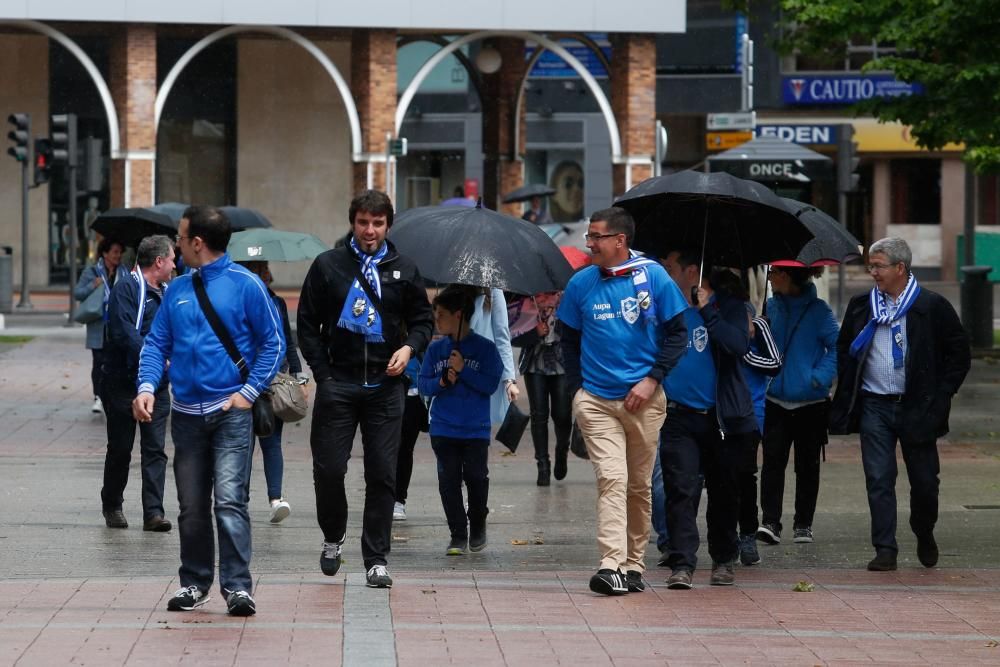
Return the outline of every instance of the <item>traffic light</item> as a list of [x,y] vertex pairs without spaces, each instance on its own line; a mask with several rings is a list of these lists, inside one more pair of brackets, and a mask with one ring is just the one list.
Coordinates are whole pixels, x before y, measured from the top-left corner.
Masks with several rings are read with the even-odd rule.
[[51,141],[46,138],[35,138],[34,143],[34,184],[36,187],[49,182],[51,174],[52,162],[52,150]]
[[14,129],[8,132],[8,138],[15,143],[6,152],[18,161],[26,164],[30,164],[32,159],[31,150],[31,119],[30,114],[17,113],[8,115],[8,123],[14,126]]
[[860,177],[855,172],[861,159],[857,156],[858,144],[853,140],[854,134],[854,129],[852,125],[846,124],[839,127],[837,165],[837,188],[839,192],[852,192],[857,190]]
[[75,114],[56,114],[51,116],[50,134],[52,157],[53,162],[63,163],[71,167],[78,166],[77,143],[77,118]]

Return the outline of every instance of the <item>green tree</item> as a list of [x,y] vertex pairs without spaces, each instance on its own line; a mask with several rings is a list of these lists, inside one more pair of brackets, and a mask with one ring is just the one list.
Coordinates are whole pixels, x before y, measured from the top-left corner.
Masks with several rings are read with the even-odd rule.
[[865,65],[864,71],[891,71],[898,80],[921,84],[924,94],[868,100],[857,104],[856,110],[886,121],[897,121],[912,126],[911,133],[919,146],[936,150],[951,142],[965,144],[965,159],[981,173],[1000,171],[1000,0],[777,0],[782,15],[774,37],[781,52],[797,52],[819,57],[844,58],[848,41],[859,45],[876,41],[881,46],[894,46],[897,52],[879,57]]

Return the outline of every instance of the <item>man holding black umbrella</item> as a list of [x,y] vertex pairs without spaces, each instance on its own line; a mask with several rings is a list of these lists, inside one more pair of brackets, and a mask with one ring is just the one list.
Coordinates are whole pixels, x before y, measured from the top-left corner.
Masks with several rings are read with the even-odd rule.
[[355,434],[360,423],[364,450],[366,491],[361,545],[368,587],[388,588],[393,584],[387,567],[394,502],[395,480],[405,392],[402,375],[412,355],[422,352],[432,334],[433,320],[424,284],[416,265],[384,238],[393,222],[393,205],[385,192],[365,190],[351,202],[348,215],[352,232],[347,244],[319,255],[309,270],[301,291],[297,324],[300,349],[318,381],[311,433],[311,443],[318,520],[324,535],[320,564],[324,575],[336,576],[342,562],[342,549],[346,535],[347,501],[344,480]]
[[666,415],[666,400],[660,384],[685,353],[686,333],[683,313],[688,303],[661,265],[629,250],[635,231],[634,220],[623,208],[613,207],[592,214],[586,238],[594,264],[576,273],[566,287],[557,314],[563,325],[564,362],[568,387],[573,396],[573,412],[594,467],[598,488],[597,519],[601,563],[590,581],[591,591],[612,596],[643,591],[644,553],[649,540],[651,503],[651,477],[659,431]]

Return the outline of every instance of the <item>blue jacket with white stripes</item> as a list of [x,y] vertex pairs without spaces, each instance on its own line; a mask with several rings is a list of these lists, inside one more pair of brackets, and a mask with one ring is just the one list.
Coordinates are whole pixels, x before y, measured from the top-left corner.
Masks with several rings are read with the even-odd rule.
[[208,297],[250,370],[247,381],[243,383],[240,373],[211,327],[197,299],[190,273],[174,279],[165,294],[140,355],[138,379],[138,392],[152,392],[162,376],[166,361],[170,360],[169,377],[173,390],[173,410],[189,414],[207,414],[218,410],[238,390],[251,404],[266,389],[281,366],[286,347],[279,314],[265,286],[256,275],[236,264],[226,255],[199,269]]

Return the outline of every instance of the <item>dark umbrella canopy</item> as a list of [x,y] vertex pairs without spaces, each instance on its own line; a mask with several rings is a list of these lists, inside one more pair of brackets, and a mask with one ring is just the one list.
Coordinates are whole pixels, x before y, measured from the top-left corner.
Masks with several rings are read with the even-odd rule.
[[224,213],[229,221],[233,231],[239,231],[252,228],[266,228],[273,227],[271,223],[266,217],[256,210],[252,209],[234,206],[223,206],[220,210]]
[[673,174],[648,179],[634,187],[616,200],[615,205],[629,210],[636,222],[637,231],[633,247],[637,250],[660,256],[675,248],[685,247],[703,249],[705,257],[715,265],[742,268],[769,263],[773,260],[797,256],[803,246],[814,237],[804,223],[783,205],[780,198],[763,185],[721,172],[709,173],[684,171]]
[[164,234],[172,237],[176,235],[178,223],[165,213],[156,210],[152,207],[110,209],[97,217],[91,225],[91,229],[105,237],[121,242],[124,246],[136,247],[142,238],[156,234]]
[[388,236],[399,251],[415,261],[422,275],[438,283],[452,283],[494,288],[527,295],[563,289],[574,271],[558,247],[543,230],[532,224],[488,209],[432,206],[410,209],[397,216]]
[[810,204],[787,198],[781,198],[782,203],[801,220],[814,236],[794,258],[783,258],[773,263],[778,265],[812,267],[837,264],[859,258],[864,253],[860,242],[835,219]]
[[555,189],[543,184],[529,184],[516,189],[503,196],[503,203],[515,203],[528,201],[534,197],[545,197],[556,193]]

